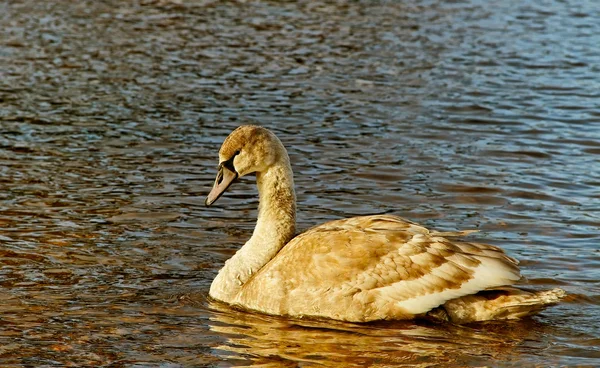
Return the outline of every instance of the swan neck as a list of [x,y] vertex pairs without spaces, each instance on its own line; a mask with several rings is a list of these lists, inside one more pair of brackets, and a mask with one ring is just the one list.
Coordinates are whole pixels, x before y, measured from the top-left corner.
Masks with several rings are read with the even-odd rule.
[[261,269],[291,240],[295,233],[296,217],[296,201],[292,170],[286,153],[285,158],[261,172],[257,172],[257,183],[260,199],[257,222],[252,236],[242,248],[238,250],[234,256],[227,261],[211,285],[210,294],[213,298],[230,303],[235,303],[237,297],[242,290],[244,284]]
[[272,243],[277,252],[282,247],[292,238],[295,232],[296,218],[296,201],[292,171],[289,162],[285,162],[272,166],[264,172],[257,173],[257,183],[259,194],[259,204],[257,224],[251,240],[255,238],[260,241],[263,247],[267,243]]

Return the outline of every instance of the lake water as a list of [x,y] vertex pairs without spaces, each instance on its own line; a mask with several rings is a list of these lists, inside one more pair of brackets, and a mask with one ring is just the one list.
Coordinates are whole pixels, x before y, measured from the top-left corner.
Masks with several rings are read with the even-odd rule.
[[[265,367],[354,366],[600,366],[600,2],[589,0],[486,1],[468,0],[250,2],[246,1],[50,1],[16,0],[0,4],[0,365],[18,367],[45,366],[168,367],[261,365]],[[218,147],[231,130],[244,123],[261,124],[274,130],[288,148],[295,172],[301,230],[330,219],[363,214],[394,213],[438,230],[479,229],[472,238],[500,246],[521,261],[523,273],[534,288],[563,287],[570,295],[566,301],[529,320],[461,326],[408,321],[359,325],[336,322],[291,320],[232,310],[207,299],[209,285],[223,263],[252,233],[258,200],[252,177],[237,184],[211,209],[203,205],[216,173]]]

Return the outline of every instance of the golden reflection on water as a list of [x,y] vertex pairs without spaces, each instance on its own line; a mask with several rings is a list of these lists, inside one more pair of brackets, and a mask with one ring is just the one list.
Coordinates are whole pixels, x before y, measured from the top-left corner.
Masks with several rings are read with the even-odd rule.
[[221,357],[245,365],[250,362],[254,366],[295,366],[299,364],[309,366],[338,366],[359,367],[413,366],[424,367],[444,365],[450,366],[499,364],[513,358],[514,348],[543,331],[544,326],[528,320],[503,323],[489,323],[466,326],[433,323],[428,321],[404,321],[371,323],[365,325],[328,321],[288,319],[251,313],[232,309],[218,302],[211,302],[209,307],[215,311],[210,320],[210,330],[228,338],[226,343],[217,346]]

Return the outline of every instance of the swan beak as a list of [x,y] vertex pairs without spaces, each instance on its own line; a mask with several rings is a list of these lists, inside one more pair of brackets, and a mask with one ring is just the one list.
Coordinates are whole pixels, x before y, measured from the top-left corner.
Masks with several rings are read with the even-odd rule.
[[235,180],[238,176],[237,172],[230,170],[224,166],[221,166],[217,175],[214,185],[212,189],[208,195],[205,201],[205,205],[208,206],[212,205],[215,201],[219,199],[221,196],[229,187]]

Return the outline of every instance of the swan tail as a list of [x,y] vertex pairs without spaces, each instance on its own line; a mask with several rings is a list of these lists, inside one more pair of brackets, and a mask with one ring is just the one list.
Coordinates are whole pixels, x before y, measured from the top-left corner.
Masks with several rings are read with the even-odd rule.
[[556,304],[567,295],[565,291],[558,288],[550,290],[540,291],[530,291],[513,287],[501,287],[481,291],[477,294],[465,296],[450,300],[441,306],[430,311],[427,316],[456,323],[465,323],[494,320],[517,319],[535,314],[548,307]]

